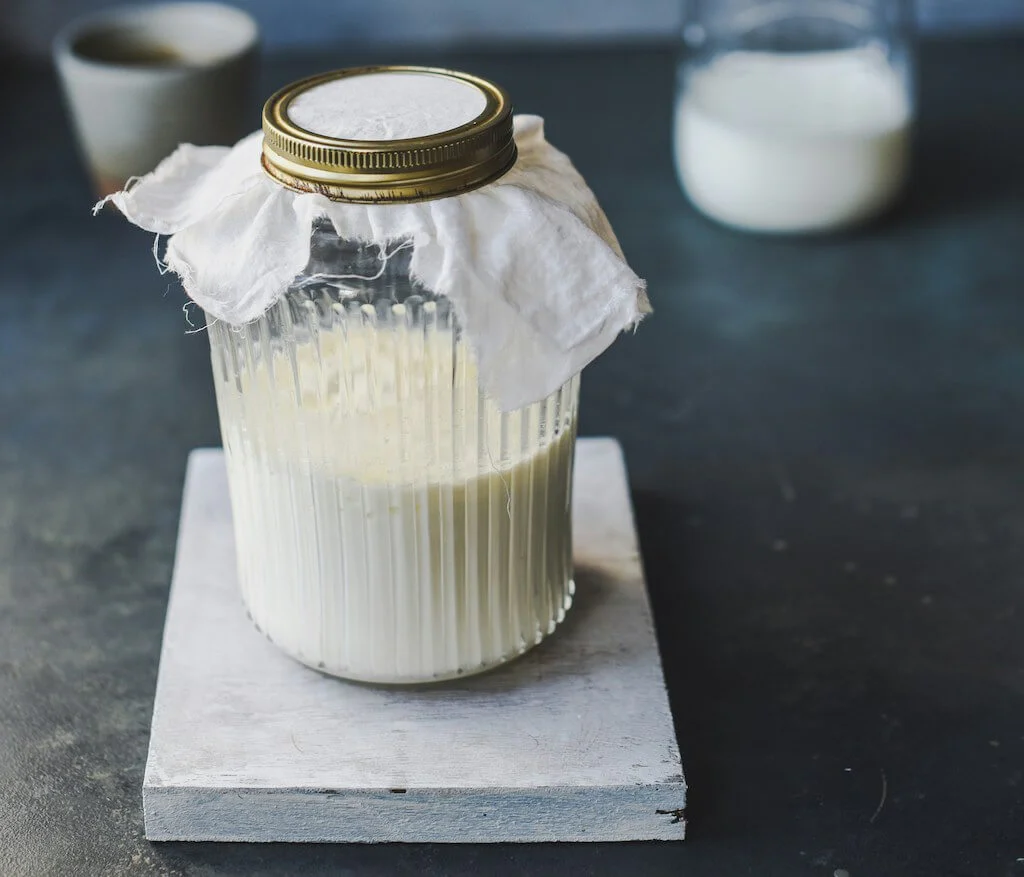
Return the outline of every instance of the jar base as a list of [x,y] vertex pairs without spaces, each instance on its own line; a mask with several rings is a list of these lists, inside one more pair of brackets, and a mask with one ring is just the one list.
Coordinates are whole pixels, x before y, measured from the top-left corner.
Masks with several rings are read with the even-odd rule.
[[256,630],[260,633],[277,649],[290,659],[322,674],[336,679],[368,685],[391,687],[414,686],[428,686],[435,683],[442,683],[479,675],[511,662],[530,651],[553,635],[561,625],[572,606],[575,592],[575,583],[571,579],[567,585],[564,601],[558,615],[549,622],[546,631],[539,628],[532,642],[524,642],[520,647],[497,658],[471,668],[459,668],[453,671],[444,671],[427,676],[371,676],[328,667],[324,662],[311,660],[279,643],[256,621],[247,606],[246,614]]

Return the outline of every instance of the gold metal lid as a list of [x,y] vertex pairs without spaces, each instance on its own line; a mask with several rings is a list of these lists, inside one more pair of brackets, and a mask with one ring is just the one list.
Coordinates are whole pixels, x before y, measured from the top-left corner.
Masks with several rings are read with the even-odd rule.
[[[455,195],[491,183],[511,168],[516,159],[510,99],[498,85],[469,74],[436,68],[407,66],[377,66],[331,71],[293,83],[273,94],[263,107],[263,167],[272,178],[294,191],[321,193],[335,201],[380,203],[418,201]],[[410,73],[447,79],[479,90],[483,100],[483,110],[469,122],[441,132],[406,139],[384,140],[338,139],[300,127],[290,116],[289,108],[298,97],[319,86],[344,78],[391,73]]]

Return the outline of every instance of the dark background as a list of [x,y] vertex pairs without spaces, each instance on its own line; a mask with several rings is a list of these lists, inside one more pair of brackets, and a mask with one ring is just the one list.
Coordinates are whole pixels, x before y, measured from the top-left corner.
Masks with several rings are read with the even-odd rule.
[[[452,47],[473,44],[521,44],[541,41],[558,45],[645,40],[672,40],[678,33],[682,9],[687,0],[462,0],[290,0],[231,0],[232,4],[248,10],[260,23],[267,47],[272,50],[307,49],[346,53],[365,49],[367,45],[437,46]],[[126,2],[122,0],[4,0],[0,5],[0,44],[19,54],[45,56],[55,31],[73,16]],[[888,0],[903,4],[927,33],[988,32],[1024,28],[1024,2],[1020,0]],[[350,66],[345,58],[331,57],[329,67]]]

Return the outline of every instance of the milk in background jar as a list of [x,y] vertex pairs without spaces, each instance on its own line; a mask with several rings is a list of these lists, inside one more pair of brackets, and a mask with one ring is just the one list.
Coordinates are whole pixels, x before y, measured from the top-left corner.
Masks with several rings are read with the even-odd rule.
[[855,225],[884,211],[902,191],[907,174],[913,113],[909,56],[895,32],[885,28],[887,10],[900,4],[811,0],[762,4],[726,0],[704,21],[690,22],[683,36],[697,45],[681,68],[675,111],[674,140],[675,161],[681,185],[692,203],[707,215],[732,227],[759,232],[824,232]]

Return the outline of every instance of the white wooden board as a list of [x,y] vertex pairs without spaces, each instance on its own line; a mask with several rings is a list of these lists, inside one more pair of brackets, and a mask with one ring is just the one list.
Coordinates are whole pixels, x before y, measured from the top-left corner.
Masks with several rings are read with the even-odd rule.
[[550,639],[510,664],[479,676],[423,688],[385,688],[349,683],[321,675],[287,658],[253,628],[241,603],[236,582],[230,508],[222,450],[194,450],[189,459],[176,559],[167,616],[144,786],[145,833],[152,840],[390,842],[598,841],[683,838],[685,788],[640,562],[622,453],[614,439],[583,439],[578,444],[574,504],[577,597],[567,619]]

